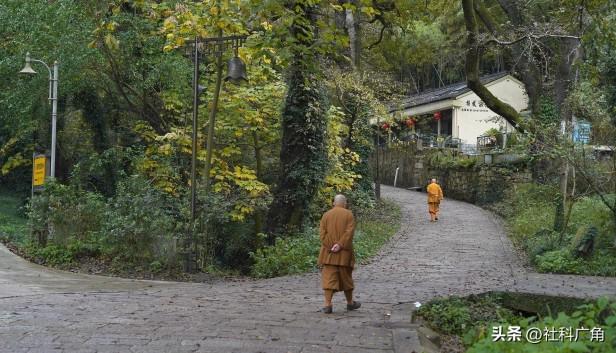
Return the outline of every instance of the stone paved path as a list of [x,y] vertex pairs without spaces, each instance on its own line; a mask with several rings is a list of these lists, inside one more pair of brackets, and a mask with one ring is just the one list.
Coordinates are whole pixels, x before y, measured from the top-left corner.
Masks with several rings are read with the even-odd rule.
[[335,297],[335,313],[329,316],[317,312],[322,302],[317,273],[265,280],[242,280],[200,284],[128,280],[73,274],[51,270],[27,263],[0,247],[0,352],[304,352],[354,352],[411,352],[417,345],[416,335],[403,324],[409,316],[407,303],[423,301],[438,295],[479,293],[488,290],[515,290],[539,293],[597,296],[616,293],[616,278],[543,275],[531,273],[522,267],[505,235],[501,224],[489,213],[475,206],[447,199],[442,206],[443,214],[439,223],[431,224],[428,219],[424,194],[383,186],[383,196],[402,204],[404,216],[400,232],[371,264],[360,267],[356,273],[357,299],[364,304],[358,312],[343,312],[343,297]]

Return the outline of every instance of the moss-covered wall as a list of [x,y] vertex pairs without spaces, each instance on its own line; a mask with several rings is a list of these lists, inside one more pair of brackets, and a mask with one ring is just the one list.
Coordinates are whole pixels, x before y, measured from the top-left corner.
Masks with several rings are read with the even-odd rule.
[[[502,199],[506,190],[514,184],[532,181],[532,176],[523,160],[520,160],[519,156],[505,155],[496,155],[491,158],[497,164],[485,164],[483,156],[476,160],[468,160],[477,157],[455,156],[445,152],[432,149],[418,150],[415,145],[410,145],[381,150],[379,155],[381,182],[387,185],[394,185],[395,171],[399,167],[397,182],[397,187],[424,189],[431,178],[437,178],[442,187],[446,197],[481,205],[487,205]],[[371,161],[373,170],[375,170],[375,157]]]

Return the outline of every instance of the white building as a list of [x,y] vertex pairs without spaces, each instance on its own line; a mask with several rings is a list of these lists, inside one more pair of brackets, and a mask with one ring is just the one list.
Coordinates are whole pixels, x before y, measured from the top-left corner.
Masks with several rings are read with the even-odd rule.
[[[495,128],[504,132],[511,132],[515,129],[504,119],[486,107],[480,98],[468,88],[466,82],[462,82],[413,95],[403,100],[398,104],[390,108],[390,113],[400,114],[404,117],[418,116],[437,112],[441,113],[440,125],[435,122],[431,123],[432,133],[459,139],[462,145],[475,146],[478,137],[483,135],[488,129]],[[528,97],[523,83],[507,73],[499,73],[482,77],[481,81],[490,92],[504,102],[510,105],[519,112],[528,109]]]

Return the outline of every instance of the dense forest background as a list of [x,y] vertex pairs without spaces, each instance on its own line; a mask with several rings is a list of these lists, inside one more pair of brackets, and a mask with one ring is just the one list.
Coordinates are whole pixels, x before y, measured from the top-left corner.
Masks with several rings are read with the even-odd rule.
[[[571,130],[574,117],[593,123],[593,144],[614,145],[616,120],[616,34],[616,7],[611,1],[525,1],[505,0],[423,1],[393,0],[207,0],[201,1],[93,0],[4,0],[0,8],[0,186],[22,197],[30,222],[29,246],[50,259],[95,256],[119,264],[155,268],[180,266],[188,253],[195,252],[199,269],[215,266],[249,270],[265,248],[307,232],[337,192],[346,193],[359,214],[372,212],[376,206],[368,160],[374,149],[374,138],[380,127],[371,123],[375,117],[394,122],[387,108],[404,96],[464,80],[489,106],[529,136],[528,150],[533,156],[538,180],[555,188],[557,224],[579,195],[597,195],[616,223],[615,179],[613,166],[588,166],[584,153],[576,153],[562,132]],[[195,223],[190,218],[192,79],[193,67],[186,42],[195,36],[214,37],[220,35],[247,34],[247,43],[237,53],[247,65],[249,81],[241,86],[223,83],[217,110],[210,168],[206,176],[208,123],[216,88],[217,59],[212,55],[203,56],[200,84],[204,86],[198,120],[197,215]],[[58,59],[60,70],[57,179],[30,202],[31,154],[50,150],[50,108],[47,97],[48,80],[44,66],[33,66],[40,74],[26,77],[18,75],[27,53],[50,64]],[[526,84],[532,108],[528,116],[522,116],[494,97],[479,83],[480,75],[508,70]],[[571,174],[575,169],[585,181],[587,191],[571,191]],[[235,53],[227,50],[223,63]]]

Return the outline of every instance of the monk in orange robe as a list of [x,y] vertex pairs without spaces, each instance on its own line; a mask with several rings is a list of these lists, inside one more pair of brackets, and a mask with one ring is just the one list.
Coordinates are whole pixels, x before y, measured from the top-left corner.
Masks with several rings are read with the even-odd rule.
[[443,193],[441,187],[437,184],[436,179],[431,179],[431,183],[427,186],[428,201],[428,205],[429,213],[431,218],[431,222],[434,222],[438,220],[438,216],[440,209],[440,203],[443,198]]
[[352,212],[346,209],[347,203],[345,195],[336,195],[334,201],[333,208],[326,212],[322,217],[320,224],[320,234],[321,246],[318,260],[318,264],[322,269],[322,287],[324,291],[325,301],[325,306],[322,311],[328,314],[332,313],[333,309],[332,301],[334,293],[338,291],[343,291],[345,295],[347,303],[347,310],[353,310],[357,309],[362,305],[358,302],[353,300],[353,295],[354,283],[352,277],[352,273],[355,261],[353,249],[353,241],[355,225],[355,221]]

